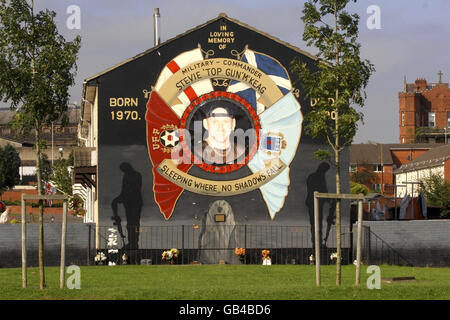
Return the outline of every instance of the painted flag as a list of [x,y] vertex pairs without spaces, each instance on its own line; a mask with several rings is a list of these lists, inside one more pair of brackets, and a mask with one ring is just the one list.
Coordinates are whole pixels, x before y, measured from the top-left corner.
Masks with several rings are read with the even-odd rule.
[[[283,162],[287,167],[275,178],[261,187],[260,190],[268,208],[271,219],[274,219],[276,213],[280,211],[283,205],[288,192],[288,188],[290,184],[289,170],[289,166],[295,156],[300,137],[303,118],[300,109],[300,105],[291,92],[290,92],[259,115],[260,119],[262,136],[270,137],[270,139],[261,139],[260,146],[257,152],[248,165],[251,171],[254,173],[263,169],[266,165],[267,161],[277,158]],[[279,152],[273,152],[273,147],[280,150]],[[272,143],[267,144],[268,140]]]
[[281,138],[278,136],[263,135],[261,144],[264,149],[274,152],[280,152],[281,150]]
[[[153,167],[153,188],[155,200],[166,220],[170,218],[174,210],[175,205],[179,197],[183,191],[183,189],[162,177],[157,171],[157,167],[163,160],[171,158],[172,154],[169,148],[165,147],[163,139],[166,133],[177,128],[179,119],[175,113],[161,98],[156,91],[152,91],[147,106],[146,118],[147,126],[147,140],[148,148]],[[176,167],[186,173],[193,165],[181,163]]]
[[[277,60],[264,54],[248,49],[246,49],[242,57],[241,61],[245,62],[257,68],[269,76],[275,83],[283,94],[284,95],[291,91],[292,85],[287,71]],[[246,83],[233,80],[227,90],[229,92],[235,93],[246,99],[254,108],[258,115],[270,106],[264,105],[262,101],[259,101],[260,96],[256,91],[251,88]]]
[[[171,76],[179,70],[192,63],[204,60],[200,47],[192,50],[184,52],[177,56],[166,65],[161,72],[154,87],[154,90],[158,91]],[[185,110],[193,100],[202,95],[210,92],[214,90],[212,85],[210,79],[204,79],[194,83],[188,87],[181,93],[170,107],[180,119]]]

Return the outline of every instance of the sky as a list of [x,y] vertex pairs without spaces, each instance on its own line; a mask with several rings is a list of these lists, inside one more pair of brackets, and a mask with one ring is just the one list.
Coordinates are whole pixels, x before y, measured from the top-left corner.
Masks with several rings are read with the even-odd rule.
[[[83,80],[114,65],[153,47],[153,9],[159,7],[161,16],[160,35],[163,42],[217,17],[221,13],[225,13],[229,16],[313,54],[317,53],[316,48],[306,46],[302,39],[304,28],[301,18],[304,0],[226,0],[75,0],[35,0],[36,10],[47,8],[57,13],[56,19],[60,33],[69,41],[79,34],[82,38],[82,46],[79,53],[77,78],[75,86],[70,89],[71,101],[80,104]],[[374,64],[376,69],[366,90],[367,96],[366,104],[362,110],[364,114],[364,123],[360,123],[353,143],[364,143],[371,141],[382,143],[399,143],[398,112],[398,92],[402,90],[404,75],[410,84],[418,78],[425,78],[430,82],[438,82],[438,71],[443,71],[443,82],[450,82],[450,0],[360,0],[348,6],[348,12],[356,13],[360,16],[359,39],[361,46],[361,57]],[[78,5],[81,11],[80,29],[68,29],[66,22],[70,15],[67,10],[70,5]],[[366,21],[374,14],[366,11],[373,4],[380,8],[381,29],[369,29]]]

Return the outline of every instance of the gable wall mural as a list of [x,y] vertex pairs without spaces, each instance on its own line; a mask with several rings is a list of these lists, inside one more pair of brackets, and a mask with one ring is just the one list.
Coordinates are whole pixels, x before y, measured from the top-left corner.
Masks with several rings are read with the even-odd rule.
[[[151,241],[143,237],[146,227],[188,225],[196,246],[206,239],[197,238],[206,233],[205,225],[226,226],[300,226],[310,231],[313,218],[313,192],[335,192],[334,167],[313,159],[313,152],[326,146],[324,141],[314,140],[303,132],[303,118],[311,109],[310,102],[303,97],[300,84],[295,84],[293,76],[289,71],[290,62],[297,57],[314,68],[315,60],[310,56],[262,33],[226,17],[219,17],[91,80],[88,84],[98,86],[98,197],[100,226],[112,226],[119,216],[130,247],[163,247],[164,235]],[[320,206],[323,238],[328,237],[334,220],[334,203],[323,200]],[[344,152],[343,178],[344,192],[348,191],[348,153]],[[349,225],[349,203],[343,203],[343,225]],[[227,245],[239,245],[238,234],[229,232]]]

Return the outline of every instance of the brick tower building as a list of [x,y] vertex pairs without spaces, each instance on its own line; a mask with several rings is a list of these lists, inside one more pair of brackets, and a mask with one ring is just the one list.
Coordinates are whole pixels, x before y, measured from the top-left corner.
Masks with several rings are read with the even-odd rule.
[[428,143],[448,143],[450,140],[450,94],[449,83],[442,83],[442,72],[439,72],[439,83],[427,83],[426,79],[418,79],[413,83],[406,83],[406,76],[405,79],[403,92],[399,92],[399,128],[400,135],[399,137],[400,143],[415,143],[419,142]]

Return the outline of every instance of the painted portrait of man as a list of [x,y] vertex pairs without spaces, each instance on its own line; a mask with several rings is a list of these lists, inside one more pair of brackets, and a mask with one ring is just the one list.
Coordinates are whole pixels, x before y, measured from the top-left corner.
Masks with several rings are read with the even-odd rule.
[[204,137],[202,143],[202,160],[208,164],[223,165],[233,163],[239,163],[245,155],[245,146],[237,142],[241,139],[235,139],[236,120],[233,113],[233,107],[231,103],[227,101],[219,100],[213,103],[205,109],[205,116],[202,122],[203,127],[205,131]]

